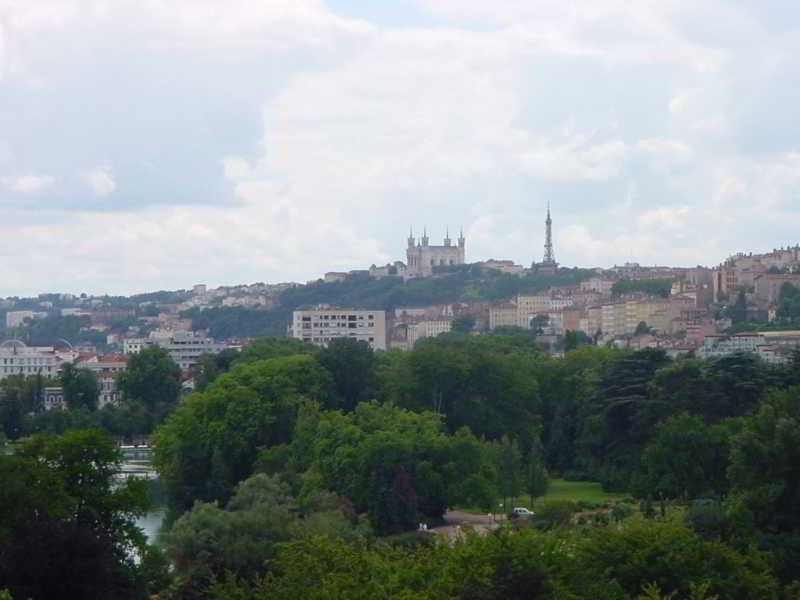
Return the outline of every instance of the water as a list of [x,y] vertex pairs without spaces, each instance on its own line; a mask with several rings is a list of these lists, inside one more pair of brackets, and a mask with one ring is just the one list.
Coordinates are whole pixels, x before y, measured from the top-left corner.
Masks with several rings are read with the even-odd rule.
[[158,474],[153,467],[149,456],[136,455],[129,458],[126,452],[126,458],[123,462],[119,477],[124,479],[131,476],[149,481],[150,485],[150,495],[153,506],[149,512],[138,519],[137,524],[144,532],[149,543],[155,543],[160,530],[166,516],[166,509],[162,499],[160,481]]

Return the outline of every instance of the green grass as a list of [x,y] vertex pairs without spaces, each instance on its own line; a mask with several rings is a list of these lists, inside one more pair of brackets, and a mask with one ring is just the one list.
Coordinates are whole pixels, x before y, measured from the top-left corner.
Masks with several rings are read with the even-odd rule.
[[623,493],[611,493],[603,491],[601,484],[596,482],[578,481],[568,481],[561,479],[552,479],[547,492],[543,497],[536,500],[537,505],[544,503],[560,501],[567,501],[602,502],[621,499],[627,495]]
[[[534,506],[540,506],[547,503],[562,501],[602,503],[623,498],[629,495],[625,493],[611,493],[603,491],[601,484],[596,482],[582,481],[568,481],[561,479],[551,479],[547,493],[542,497],[536,499]],[[523,493],[516,501],[515,506],[524,506],[530,508],[530,497]],[[481,513],[486,512],[474,506],[456,506],[452,508],[466,512]],[[495,505],[496,506],[503,501],[499,498]],[[503,512],[502,508],[496,508],[497,512]]]

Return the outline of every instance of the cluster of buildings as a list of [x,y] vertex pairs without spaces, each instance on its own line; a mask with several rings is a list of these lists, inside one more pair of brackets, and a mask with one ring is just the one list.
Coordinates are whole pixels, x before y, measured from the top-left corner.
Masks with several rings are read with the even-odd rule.
[[[376,350],[410,350],[421,340],[450,332],[459,318],[473,325],[473,332],[509,327],[535,330],[539,340],[558,354],[566,332],[581,332],[594,343],[634,348],[659,347],[674,355],[690,352],[710,358],[741,351],[756,353],[771,363],[785,362],[800,342],[800,332],[786,331],[730,334],[729,305],[744,296],[748,317],[761,322],[775,319],[782,286],[788,283],[800,289],[800,245],[761,254],[736,254],[716,267],[684,268],[627,263],[607,269],[595,269],[592,275],[575,284],[552,287],[538,292],[513,295],[498,302],[463,301],[425,306],[398,307],[389,312],[368,307],[307,306],[294,311],[287,334],[319,347],[343,337],[364,341]],[[201,356],[239,347],[247,340],[214,340],[205,331],[195,331],[186,310],[238,307],[268,310],[278,306],[280,294],[297,283],[268,284],[254,284],[211,288],[201,284],[179,292],[161,292],[127,299],[50,294],[34,299],[0,299],[6,329],[14,331],[28,322],[50,315],[80,317],[83,329],[105,335],[107,352],[99,356],[94,347],[30,347],[15,341],[0,345],[0,379],[14,373],[55,378],[66,361],[97,374],[101,405],[119,400],[116,378],[125,370],[129,356],[155,344],[165,349],[191,381],[191,373]],[[323,279],[330,283],[356,277],[400,277],[408,279],[446,276],[447,268],[466,264],[466,239],[462,231],[454,241],[447,231],[441,245],[432,244],[426,228],[418,239],[411,231],[407,239],[405,261],[346,272],[327,272]],[[553,275],[559,272],[553,245],[551,213],[547,207],[543,259],[527,267],[508,260],[492,259],[472,264],[485,271],[497,271],[511,276]],[[57,407],[64,394],[55,387],[49,388],[45,406]],[[629,284],[661,279],[659,294],[652,293],[653,286]]]
[[[755,352],[769,362],[785,362],[800,340],[797,331],[783,331],[726,335],[732,325],[727,308],[741,293],[745,296],[748,316],[761,322],[774,320],[781,287],[787,282],[800,289],[800,246],[776,249],[766,254],[736,254],[715,268],[651,266],[629,263],[595,271],[592,276],[575,285],[550,288],[537,293],[515,295],[498,303],[472,302],[396,308],[390,313],[333,307],[309,307],[295,313],[288,332],[294,337],[323,346],[336,337],[348,336],[366,340],[374,349],[411,349],[421,339],[449,332],[458,317],[468,315],[475,324],[475,331],[508,327],[535,329],[541,341],[557,352],[566,331],[581,332],[595,343],[634,348],[659,347],[674,355],[690,352],[709,358],[740,351]],[[407,241],[406,260],[363,271],[326,273],[324,281],[339,281],[355,275],[416,277],[436,277],[438,267],[466,264],[464,236],[461,232],[455,245],[447,233],[442,245],[431,245],[426,229],[418,240],[411,232]],[[512,261],[493,259],[476,264],[482,269],[491,269],[520,277],[533,273],[550,275],[558,272],[552,240],[552,222],[549,205],[545,222],[545,242],[543,260],[527,268]],[[672,283],[668,293],[648,293],[648,286],[626,285],[615,291],[615,283],[622,281],[664,280]],[[333,315],[336,311],[359,324],[356,329],[343,328]],[[361,329],[361,313],[370,317]],[[624,289],[641,290],[624,293]]]
[[[239,350],[242,346],[218,342],[203,332],[156,330],[144,338],[127,338],[122,341],[122,351],[100,354],[96,352],[77,349],[66,343],[63,347],[45,346],[29,346],[18,340],[8,340],[0,345],[0,380],[14,375],[41,376],[46,382],[56,380],[65,364],[71,364],[80,369],[86,369],[94,373],[97,379],[99,408],[118,402],[121,396],[118,384],[119,376],[127,369],[129,357],[151,346],[158,346],[164,349],[181,369],[184,380],[184,387],[190,391],[193,387],[193,371],[203,354],[217,354],[228,348]],[[43,388],[43,405],[46,410],[65,408],[63,388],[53,385]]]

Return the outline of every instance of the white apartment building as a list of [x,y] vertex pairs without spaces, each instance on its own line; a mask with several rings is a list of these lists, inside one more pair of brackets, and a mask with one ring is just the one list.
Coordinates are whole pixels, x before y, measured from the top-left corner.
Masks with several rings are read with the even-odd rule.
[[289,336],[320,346],[325,346],[333,339],[344,337],[348,337],[367,342],[375,350],[386,350],[386,325],[385,312],[381,310],[365,310],[341,308],[316,308],[312,309],[294,311],[292,322],[289,329]]
[[22,326],[26,320],[30,319],[31,320],[38,318],[47,317],[47,312],[37,312],[29,310],[20,310],[18,311],[8,311],[6,314],[6,328],[10,329]]
[[123,340],[123,353],[127,355],[138,354],[142,349],[148,345],[148,340],[145,338],[128,338]]
[[53,347],[27,347],[22,342],[14,341],[0,345],[0,380],[13,375],[20,375],[31,376],[40,374],[44,377],[57,377],[61,362]]
[[190,331],[175,331],[163,332],[157,331],[150,334],[149,343],[157,345],[166,350],[170,356],[180,367],[184,371],[189,371],[196,365],[203,354],[217,354],[226,349],[227,345],[216,341],[212,338],[197,334]]
[[138,354],[145,348],[154,345],[158,345],[167,351],[170,356],[180,367],[184,371],[189,371],[196,365],[203,354],[218,354],[227,348],[226,344],[216,341],[212,338],[189,331],[158,330],[151,333],[148,338],[134,338],[126,339],[123,343],[123,353],[128,354]]
[[435,337],[443,333],[451,331],[452,327],[452,320],[429,320],[407,325],[407,343],[409,349],[413,349],[418,340],[431,337]]

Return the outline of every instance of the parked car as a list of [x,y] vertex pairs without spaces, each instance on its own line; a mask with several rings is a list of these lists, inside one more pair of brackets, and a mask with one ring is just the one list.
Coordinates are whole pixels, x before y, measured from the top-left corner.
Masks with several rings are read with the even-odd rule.
[[534,515],[534,513],[528,509],[524,507],[514,507],[511,514],[515,517],[530,517]]

